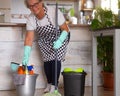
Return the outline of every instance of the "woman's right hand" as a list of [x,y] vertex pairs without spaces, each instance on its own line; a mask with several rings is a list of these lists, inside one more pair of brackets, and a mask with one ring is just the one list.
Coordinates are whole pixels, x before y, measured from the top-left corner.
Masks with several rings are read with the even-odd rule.
[[24,65],[28,65],[30,55],[31,51],[31,46],[25,46],[24,49],[24,53],[22,63]]
[[23,65],[27,65],[28,64],[31,51],[31,47],[33,42],[34,35],[34,31],[27,31],[24,43],[24,53],[22,63]]

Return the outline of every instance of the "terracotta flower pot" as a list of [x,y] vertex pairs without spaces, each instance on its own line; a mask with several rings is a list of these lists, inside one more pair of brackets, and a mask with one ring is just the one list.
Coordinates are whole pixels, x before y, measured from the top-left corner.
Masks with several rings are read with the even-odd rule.
[[104,71],[101,72],[103,79],[103,86],[105,90],[114,90],[114,77],[113,73],[107,72],[102,72]]

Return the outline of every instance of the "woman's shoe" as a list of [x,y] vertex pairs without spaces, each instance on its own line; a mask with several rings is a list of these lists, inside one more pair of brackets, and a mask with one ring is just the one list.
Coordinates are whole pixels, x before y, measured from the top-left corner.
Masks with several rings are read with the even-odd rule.
[[51,88],[51,84],[47,84],[46,88],[44,89],[44,93],[48,93],[49,92]]
[[52,93],[55,91],[55,86],[53,85],[52,84],[49,92]]

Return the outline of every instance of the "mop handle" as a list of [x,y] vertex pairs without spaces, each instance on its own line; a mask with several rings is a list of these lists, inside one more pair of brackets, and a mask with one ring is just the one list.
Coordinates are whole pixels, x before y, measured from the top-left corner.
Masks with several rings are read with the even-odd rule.
[[[58,35],[57,37],[58,24],[58,0],[56,0],[56,7],[55,18],[55,22],[56,34],[56,38],[55,39],[57,40]],[[57,49],[55,49],[55,90],[57,90],[57,60],[58,54],[57,53]]]

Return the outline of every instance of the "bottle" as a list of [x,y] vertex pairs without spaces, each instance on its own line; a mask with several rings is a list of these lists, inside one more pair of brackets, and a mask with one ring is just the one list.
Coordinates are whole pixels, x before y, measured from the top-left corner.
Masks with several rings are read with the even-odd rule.
[[82,9],[80,12],[80,24],[83,24],[83,20],[84,12]]
[[20,64],[17,71],[19,75],[20,74],[24,74],[24,69],[22,65],[23,64]]
[[26,64],[25,69],[24,73],[26,74],[29,74],[28,69]]
[[35,74],[34,73],[33,69],[29,71],[29,74],[31,75]]
[[34,73],[33,65],[29,65],[31,66],[27,66],[29,74],[31,75],[35,74]]

